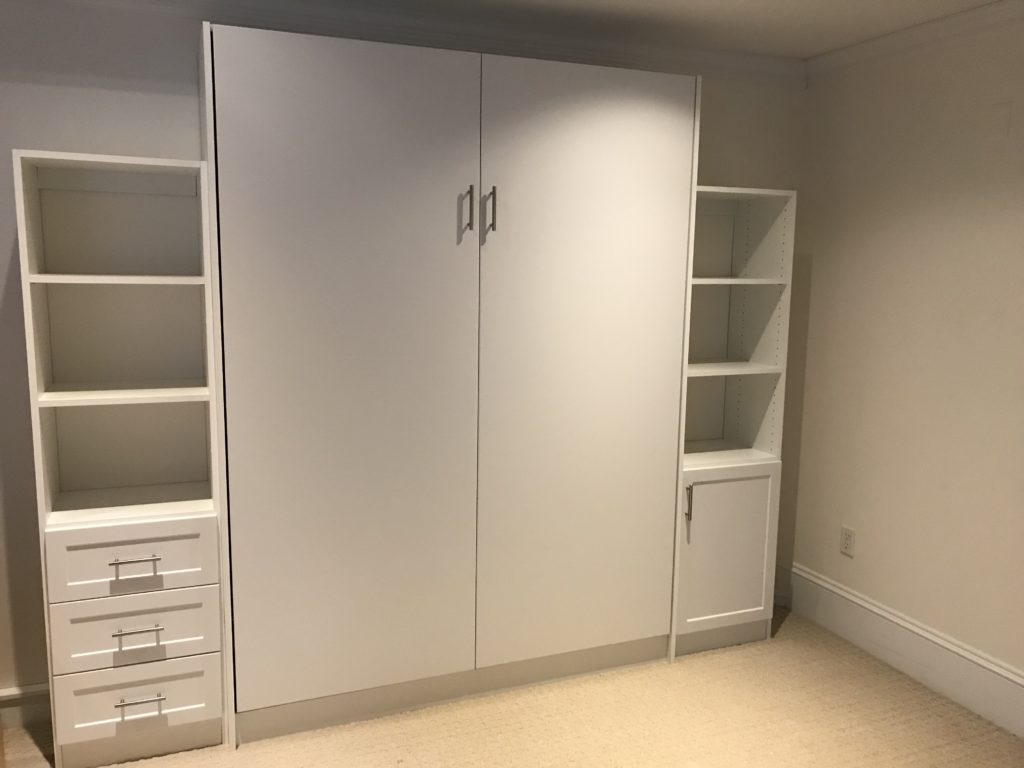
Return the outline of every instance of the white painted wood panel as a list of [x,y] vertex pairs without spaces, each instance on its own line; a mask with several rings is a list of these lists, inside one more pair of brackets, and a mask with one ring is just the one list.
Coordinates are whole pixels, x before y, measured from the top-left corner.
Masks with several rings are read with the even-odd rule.
[[[482,172],[484,192],[497,188],[497,229],[486,234],[481,251],[481,339],[478,666],[484,666],[666,634],[669,628],[684,301],[694,126],[695,79],[689,77],[493,56],[483,57]],[[484,223],[493,222],[492,204]]]
[[473,668],[474,628],[478,263],[477,231],[459,231],[468,221],[468,187],[479,184],[479,55],[216,26],[213,30],[228,446],[238,707],[242,711]]
[[218,583],[217,519],[211,515],[168,520],[125,521],[110,525],[50,530],[46,531],[46,567],[49,602],[53,603]]
[[53,691],[57,718],[55,730],[56,742],[61,745],[132,735],[148,730],[158,739],[160,732],[172,727],[219,718],[221,714],[220,655],[216,653],[115,669],[110,669],[55,677]]
[[684,482],[692,495],[682,516],[677,597],[678,633],[682,634],[768,619],[772,613],[778,498],[779,466],[777,462],[741,467],[720,466],[684,473]]
[[216,585],[57,604],[50,607],[51,657],[54,674],[58,675],[156,661],[172,658],[220,651],[220,588]]

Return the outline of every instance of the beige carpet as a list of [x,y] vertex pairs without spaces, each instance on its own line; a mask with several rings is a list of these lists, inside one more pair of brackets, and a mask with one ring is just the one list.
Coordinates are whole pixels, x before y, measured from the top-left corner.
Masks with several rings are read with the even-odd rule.
[[[889,766],[971,768],[1024,768],[1024,742],[925,688],[835,636],[796,616],[784,620],[775,640],[686,657],[671,666],[660,662],[513,690],[369,721],[245,745],[237,751],[215,748],[136,763],[139,768],[402,768],[602,766],[660,766],[675,768],[742,768],[749,766],[884,768]],[[7,768],[36,768],[47,764],[26,731],[7,732]]]

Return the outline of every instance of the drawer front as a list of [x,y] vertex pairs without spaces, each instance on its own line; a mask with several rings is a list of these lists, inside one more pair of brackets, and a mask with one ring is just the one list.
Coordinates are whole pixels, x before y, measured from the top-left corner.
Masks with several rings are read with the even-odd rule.
[[118,525],[49,531],[46,535],[46,561],[49,601],[53,603],[218,583],[217,517],[206,516],[193,518],[129,523]]
[[221,655],[216,653],[205,655],[62,676],[54,678],[55,736],[58,744],[63,745],[149,732],[155,736],[168,728],[211,720],[221,716]]
[[218,585],[207,586],[59,604],[50,607],[51,653],[54,674],[59,675],[220,651],[220,590]]

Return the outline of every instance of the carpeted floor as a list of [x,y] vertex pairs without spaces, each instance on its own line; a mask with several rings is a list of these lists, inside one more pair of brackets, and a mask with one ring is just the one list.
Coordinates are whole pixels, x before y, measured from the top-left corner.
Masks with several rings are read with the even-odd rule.
[[[847,768],[1024,768],[1024,741],[998,728],[872,658],[841,639],[796,616],[787,617],[774,640],[685,657],[673,665],[658,662],[493,694],[359,723],[244,745],[236,751],[218,747],[136,763],[139,768],[399,768],[509,767],[540,768],[556,766],[702,768],[782,767]],[[47,763],[29,733],[14,729],[6,734],[8,768],[39,768]]]

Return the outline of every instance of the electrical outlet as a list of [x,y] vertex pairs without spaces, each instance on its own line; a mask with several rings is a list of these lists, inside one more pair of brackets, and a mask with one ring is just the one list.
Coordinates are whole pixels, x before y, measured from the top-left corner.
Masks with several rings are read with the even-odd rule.
[[855,531],[849,527],[844,525],[841,527],[840,542],[840,553],[851,558],[854,558],[855,538]]

